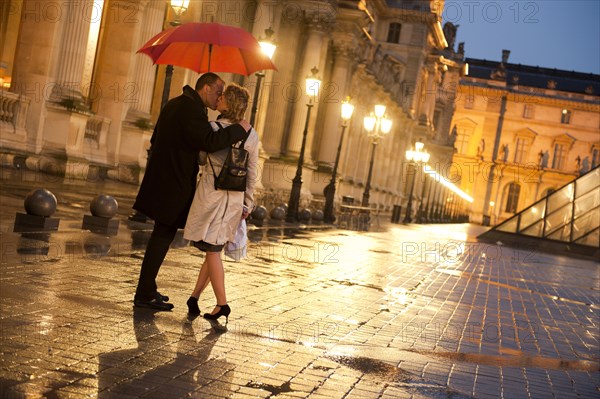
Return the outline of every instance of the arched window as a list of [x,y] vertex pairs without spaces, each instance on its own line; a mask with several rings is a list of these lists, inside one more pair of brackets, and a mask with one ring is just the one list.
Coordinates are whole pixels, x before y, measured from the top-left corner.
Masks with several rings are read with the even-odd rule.
[[506,203],[505,212],[516,213],[517,209],[520,192],[520,185],[516,183],[511,183],[508,187],[508,191]]
[[401,24],[399,23],[390,23],[388,33],[387,42],[392,43],[399,43],[400,41]]

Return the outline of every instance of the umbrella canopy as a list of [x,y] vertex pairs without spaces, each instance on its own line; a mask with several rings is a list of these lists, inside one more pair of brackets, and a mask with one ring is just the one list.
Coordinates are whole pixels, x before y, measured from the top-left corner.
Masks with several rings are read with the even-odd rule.
[[198,23],[192,22],[162,31],[147,42],[137,52],[146,54],[152,58],[154,64],[166,64],[188,68],[199,73],[210,72],[227,72],[248,75],[256,71],[268,69],[276,69],[269,57],[264,54],[258,41],[248,32],[241,28],[224,25],[217,23]]

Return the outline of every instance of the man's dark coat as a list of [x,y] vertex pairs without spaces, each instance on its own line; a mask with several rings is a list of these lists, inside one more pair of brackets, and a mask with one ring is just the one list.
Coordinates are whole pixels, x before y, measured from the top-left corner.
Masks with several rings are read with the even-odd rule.
[[199,151],[213,152],[227,147],[236,142],[245,138],[247,134],[240,125],[235,124],[214,133],[208,120],[206,107],[197,92],[191,86],[184,86],[182,95],[169,101],[161,112],[151,139],[151,151],[144,176],[133,208],[158,222],[180,228],[184,227],[188,212],[194,196],[197,176],[199,170],[198,161]]

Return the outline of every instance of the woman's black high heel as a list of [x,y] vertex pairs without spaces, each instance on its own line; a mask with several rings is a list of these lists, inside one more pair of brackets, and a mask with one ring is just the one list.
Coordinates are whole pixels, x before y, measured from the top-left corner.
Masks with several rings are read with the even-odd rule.
[[200,309],[198,305],[198,298],[196,298],[192,296],[190,296],[186,303],[188,307],[188,313],[191,315],[200,315],[201,313]]
[[223,305],[215,305],[221,309],[218,312],[214,314],[206,313],[203,315],[204,318],[210,320],[217,320],[219,317],[224,316],[226,317],[226,324],[228,321],[228,317],[231,312],[231,310],[228,304]]

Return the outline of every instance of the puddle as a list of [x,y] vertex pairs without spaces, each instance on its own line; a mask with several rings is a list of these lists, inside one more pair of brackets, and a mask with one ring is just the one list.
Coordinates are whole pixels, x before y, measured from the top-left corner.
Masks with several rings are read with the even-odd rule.
[[375,285],[358,282],[347,280],[331,280],[332,282],[347,286],[357,286],[374,289],[381,292],[384,292],[383,288],[380,287]]
[[364,374],[373,374],[386,380],[387,381],[407,381],[410,375],[408,372],[383,361],[366,357],[357,357],[341,355],[327,355],[326,358]]
[[271,393],[271,395],[277,395],[283,393],[293,392],[290,381],[288,381],[278,386],[270,384],[262,383],[253,381],[249,381],[245,386],[251,388],[255,388],[264,390]]
[[521,353],[507,356],[499,355],[491,355],[475,353],[440,352],[424,351],[413,351],[411,352],[437,357],[454,361],[471,363],[501,367],[518,367],[537,368],[553,370],[569,370],[595,372],[600,371],[600,361],[552,358],[539,356],[528,356]]

